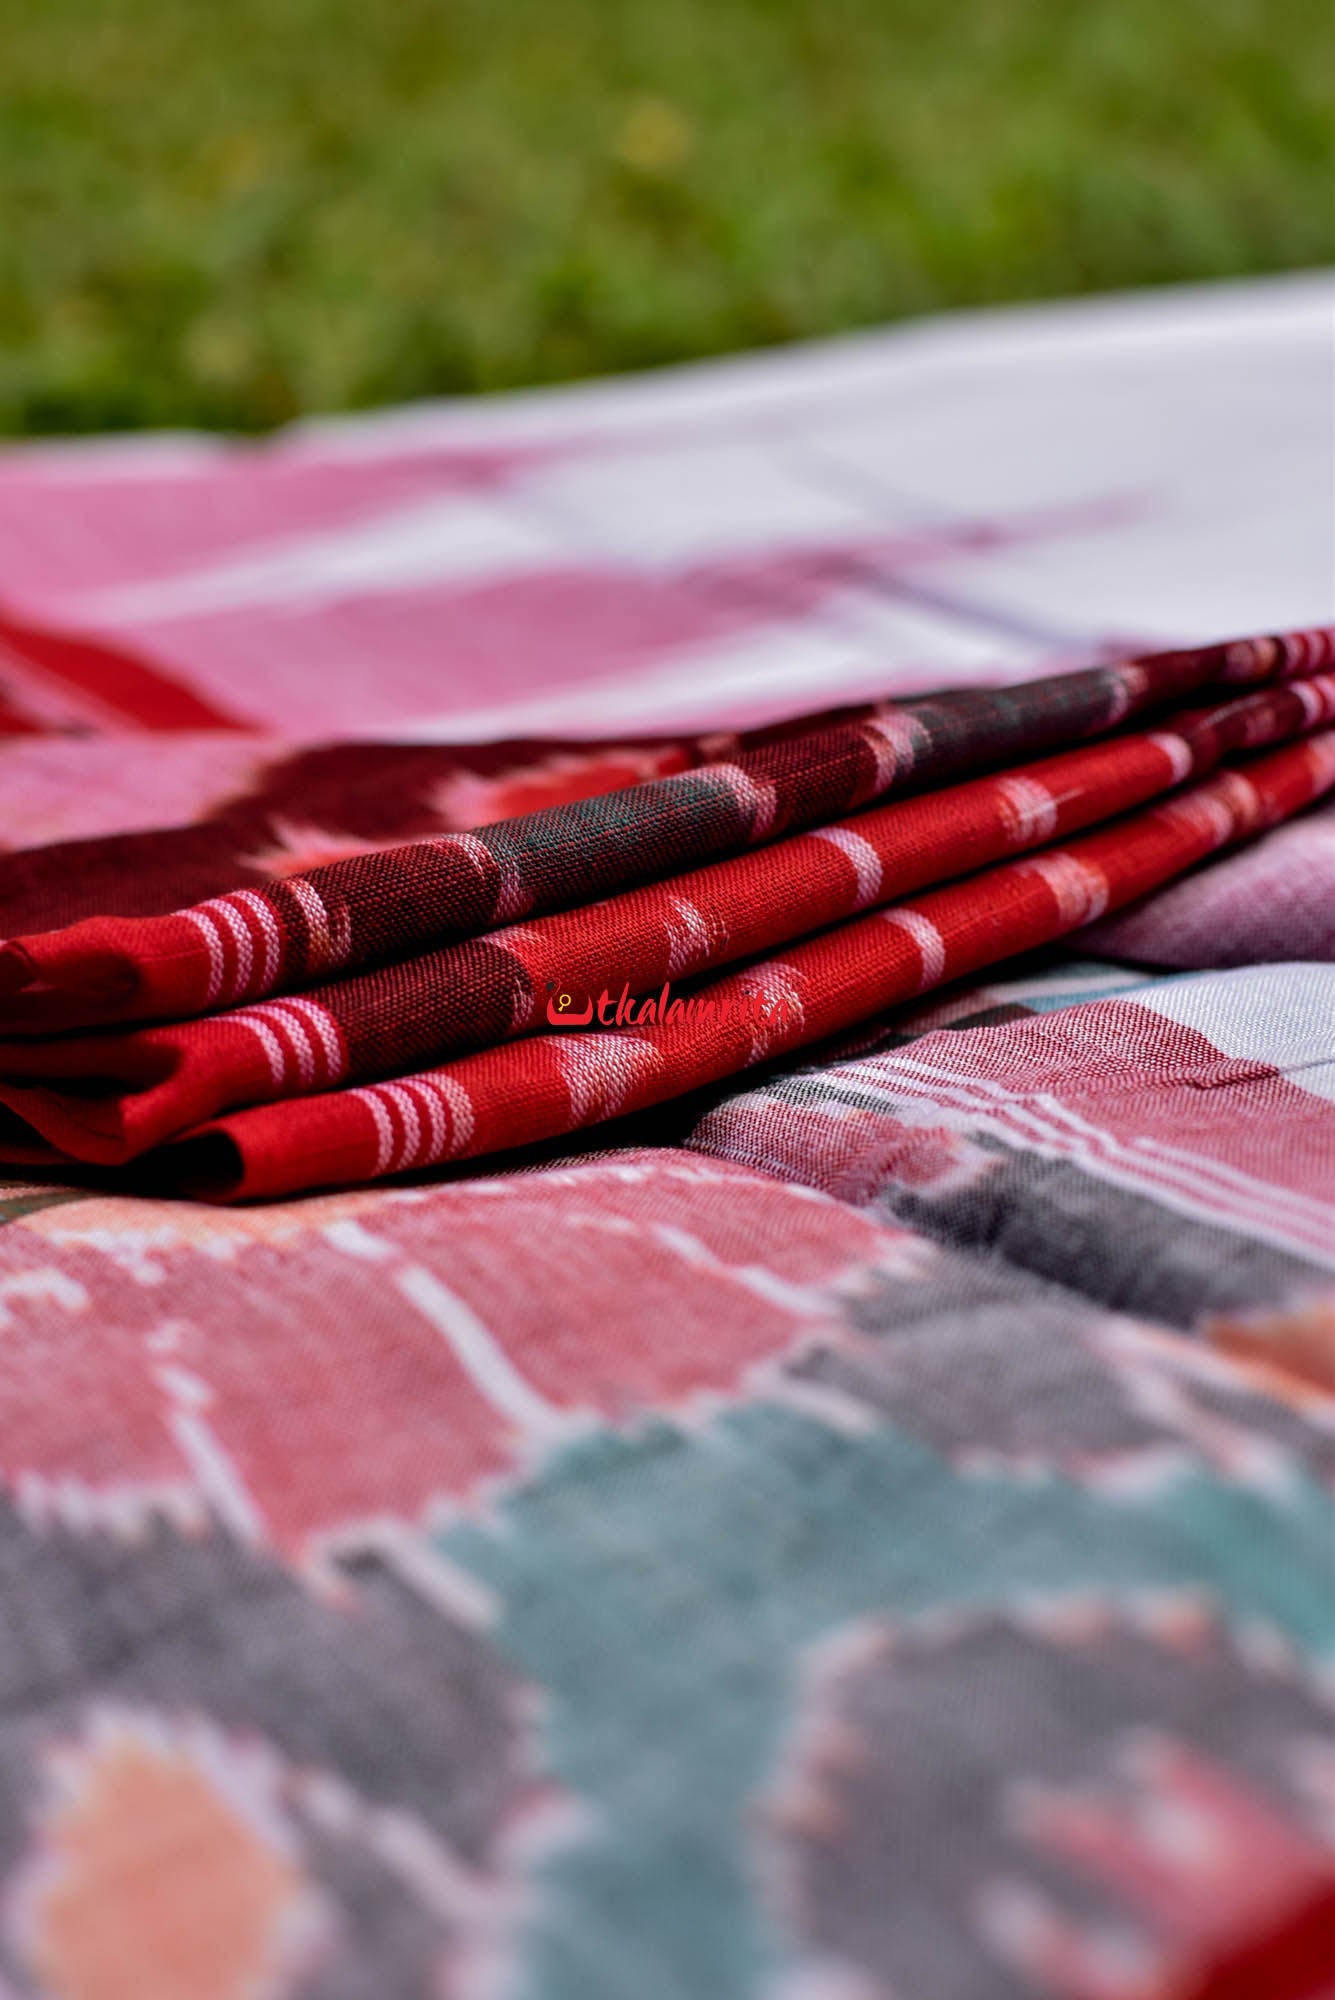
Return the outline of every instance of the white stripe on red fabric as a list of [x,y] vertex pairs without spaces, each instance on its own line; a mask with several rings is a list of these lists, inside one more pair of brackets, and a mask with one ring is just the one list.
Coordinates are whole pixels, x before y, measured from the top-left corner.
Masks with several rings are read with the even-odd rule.
[[414,1083],[431,1092],[448,1113],[450,1124],[448,1147],[450,1154],[458,1154],[471,1138],[474,1130],[474,1109],[472,1100],[466,1088],[453,1077],[439,1072],[425,1072],[413,1078]]
[[1064,849],[1058,849],[1014,865],[1019,871],[1042,878],[1054,897],[1061,922],[1069,926],[1079,926],[1103,913],[1109,898],[1109,885],[1101,870],[1091,862]]
[[256,993],[269,992],[276,980],[281,960],[282,936],[273,911],[261,895],[251,890],[243,890],[232,893],[231,901],[235,904],[242,904],[258,918],[264,950],[264,962],[254,989]]
[[810,837],[824,841],[841,851],[853,866],[856,888],[853,909],[862,909],[874,900],[881,886],[883,871],[880,857],[873,845],[862,836],[844,827],[834,825],[812,830]]
[[393,1168],[397,1170],[416,1164],[422,1147],[422,1127],[418,1108],[412,1097],[398,1083],[386,1083],[379,1086],[382,1100],[396,1109],[402,1124],[403,1137],[393,1161]]
[[327,1081],[336,1082],[345,1074],[347,1059],[339,1025],[335,1017],[318,1003],[300,995],[284,997],[267,1003],[269,1008],[284,1010],[299,1017],[308,1034],[312,1031],[318,1039]]
[[375,1088],[363,1088],[351,1091],[349,1095],[364,1104],[372,1117],[377,1137],[377,1154],[372,1173],[377,1176],[386,1172],[395,1149],[394,1126]]
[[448,1141],[448,1124],[439,1100],[424,1084],[415,1079],[405,1079],[399,1087],[411,1096],[420,1113],[424,1111],[430,1131],[425,1146],[421,1151],[420,1164],[428,1164],[441,1158]]
[[1174,732],[1163,731],[1151,733],[1147,740],[1165,755],[1169,763],[1173,782],[1180,782],[1190,775],[1194,769],[1195,759],[1189,743],[1180,735]]
[[200,907],[213,913],[219,922],[220,932],[225,925],[235,946],[236,962],[234,971],[227,988],[227,997],[233,1001],[246,996],[253,960],[253,940],[251,931],[239,911],[230,904],[226,898],[211,899]]
[[1056,831],[1058,815],[1057,803],[1048,787],[1032,777],[1012,775],[998,779],[997,787],[1006,817],[1010,836],[1014,843],[1026,843],[1049,838]]
[[1037,1091],[1018,1098],[1000,1083],[938,1069],[905,1050],[886,1058],[874,1082],[864,1075],[858,1081],[892,1102],[896,1095],[925,1099],[941,1112],[955,1111],[1031,1150],[1072,1158],[1135,1192],[1153,1188],[1161,1199],[1208,1222],[1225,1222],[1335,1267],[1335,1247],[1330,1242],[1329,1211],[1324,1204],[1211,1159],[1148,1140],[1126,1141],[1086,1120],[1050,1093]]
[[206,907],[187,910],[181,913],[198,931],[205,945],[209,961],[209,977],[205,993],[205,1006],[211,1006],[219,998],[225,970],[223,942],[216,921]]
[[305,955],[309,970],[318,971],[330,964],[334,957],[334,944],[329,912],[322,899],[310,883],[294,876],[284,884],[297,903],[306,922]]
[[899,908],[884,912],[884,920],[890,925],[903,930],[912,940],[918,949],[921,966],[919,992],[940,981],[944,973],[946,962],[946,945],[941,933],[931,921],[915,909]]
[[281,1089],[286,1079],[288,1062],[288,1053],[279,1040],[272,1026],[257,1011],[244,1010],[228,1015],[228,1020],[250,1031],[260,1043],[268,1060],[275,1086]]

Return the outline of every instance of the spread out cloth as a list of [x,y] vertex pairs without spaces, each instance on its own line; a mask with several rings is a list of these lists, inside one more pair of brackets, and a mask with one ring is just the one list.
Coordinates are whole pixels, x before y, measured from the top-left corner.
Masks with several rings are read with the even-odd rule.
[[966,321],[643,383],[317,426],[255,449],[184,440],[31,447],[0,460],[0,1514],[0,1994],[23,2000],[1222,2000],[1317,2000],[1332,1978],[1331,1661],[1335,1651],[1335,820],[1328,462],[1328,291],[1300,281]]

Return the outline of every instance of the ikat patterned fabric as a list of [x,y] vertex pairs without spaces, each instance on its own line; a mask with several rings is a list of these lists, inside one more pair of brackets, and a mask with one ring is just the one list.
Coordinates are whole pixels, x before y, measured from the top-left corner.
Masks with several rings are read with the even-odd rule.
[[[0,1077],[0,1997],[54,2000],[1322,2000],[1335,1975],[1335,984],[1329,786],[1328,288],[1294,282],[962,323],[670,380],[330,425],[243,451],[195,440],[56,445],[0,456]],[[310,884],[398,880],[435,848],[485,859],[475,915],[429,908],[378,934],[355,896],[311,926]],[[1141,712],[1122,664],[1251,632],[1295,637],[1208,654]],[[669,980],[715,1015],[570,1025],[605,986],[653,998]],[[175,936],[185,952],[145,977],[136,941]],[[965,720],[965,762],[938,761],[941,715]],[[665,847],[645,840],[662,798],[686,801]],[[1064,674],[1103,707],[1050,705]]]

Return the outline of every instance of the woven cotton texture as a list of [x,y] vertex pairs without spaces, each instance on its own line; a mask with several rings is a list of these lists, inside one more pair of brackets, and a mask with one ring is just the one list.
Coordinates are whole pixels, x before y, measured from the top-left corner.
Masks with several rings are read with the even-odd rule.
[[467,1057],[446,1068],[360,1089],[236,1112],[204,1128],[196,1153],[182,1149],[183,1185],[224,1198],[267,1196],[308,1186],[349,1181],[519,1146],[660,1102],[842,1029],[930,988],[1054,940],[1164,884],[1209,855],[1286,818],[1335,786],[1335,731],[1275,752],[1097,832],[838,927],[704,988],[657,1021],[652,997],[640,1004],[632,1027],[607,1036],[545,1035]]
[[[341,863],[342,901],[327,868],[158,920],[90,920],[8,946],[11,1022],[30,1032],[0,1045],[0,1154],[19,1164],[120,1166],[166,1147],[160,1168],[184,1190],[228,1198],[270,1195],[522,1146],[689,1092],[771,1055],[839,1031],[925,988],[1049,941],[1163,885],[1209,853],[1289,816],[1335,782],[1329,722],[1335,714],[1335,675],[1320,672],[1330,646],[1306,634],[1167,656],[996,695],[956,695],[951,728],[925,706],[792,733],[750,754],[749,794],[739,790],[740,761],[692,774],[717,797],[750,798],[749,850],[737,855],[739,820],[714,828],[722,858],[610,896],[579,903],[580,886],[642,872],[664,826],[698,842],[706,821],[673,819],[671,778],[602,798],[586,812],[626,821],[630,854],[575,839],[566,855],[569,806],[514,822],[510,898],[579,904],[303,990],[318,927],[324,959],[358,959],[389,935],[440,929],[439,867],[501,851],[504,826]],[[1079,735],[1163,691],[1212,679],[1269,683],[1154,716],[1154,726],[790,831],[835,797],[847,802],[943,764],[995,759],[995,742],[1049,735],[1058,716]],[[70,1016],[164,1008],[175,991],[190,1019],[77,1033]],[[256,983],[285,996],[198,1016],[195,1007]],[[1110,819],[1116,829],[1069,847],[1063,837]],[[969,878],[923,902],[902,898],[955,877]],[[31,1032],[45,1013],[67,1030],[53,1037]],[[1247,768],[1206,775],[1241,750]],[[562,853],[570,870],[564,893],[554,886]],[[1306,739],[1258,759],[1259,746]],[[1166,809],[1146,805],[1185,786]]]
[[886,706],[867,716],[765,743],[724,762],[459,834],[337,862],[155,920],[91,919],[52,936],[17,937],[0,951],[0,1029],[34,1032],[136,1019],[177,1018],[312,984],[323,977],[487,930],[502,921],[571,906],[830,819],[894,792],[914,790],[1064,746],[1106,731],[1155,703],[1181,699],[1213,682],[1246,683],[1311,674],[1335,660],[1330,635],[1302,633],[1166,654],[1000,690],[957,690],[933,699]]
[[48,1146],[73,1158],[106,1164],[121,1163],[232,1107],[370,1081],[508,1040],[607,993],[639,995],[761,953],[938,881],[961,875],[1128,810],[1160,792],[1207,773],[1228,750],[1283,738],[1335,717],[1335,676],[1326,675],[1166,715],[1156,730],[1120,736],[1007,772],[872,809],[759,849],[568,913],[544,917],[281,999],[171,1025],[0,1044],[0,1101],[33,1129],[32,1159],[49,1159]]

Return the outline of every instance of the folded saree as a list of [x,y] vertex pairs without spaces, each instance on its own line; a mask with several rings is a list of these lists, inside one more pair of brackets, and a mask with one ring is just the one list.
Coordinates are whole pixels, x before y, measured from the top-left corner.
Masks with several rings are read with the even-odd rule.
[[[513,1147],[659,1102],[841,1029],[902,999],[1054,939],[1157,888],[1216,850],[1287,817],[1335,786],[1335,730],[1326,729],[1103,825],[1097,832],[976,873],[931,895],[833,926],[676,1000],[669,999],[673,935],[702,948],[710,926],[674,882],[639,933],[644,951],[668,951],[668,976],[656,1001],[599,995],[595,1024],[613,1033],[540,1035],[490,1047],[448,1066],[364,1088],[334,1089],[346,1040],[335,1015],[308,996],[170,1029],[9,1047],[0,1061],[45,1082],[6,1083],[2,1097],[23,1125],[0,1140],[13,1159],[119,1160],[204,1121],[221,1076],[233,1102],[277,1097],[282,1087],[319,1091],[220,1117],[175,1158],[183,1188],[226,1198],[268,1195]],[[963,854],[987,849],[987,820],[1012,849],[1120,809],[1137,781],[1149,793],[1191,765],[1192,723],[1180,731],[1154,732],[882,812],[871,838],[844,823],[810,837],[805,891],[819,900],[819,866],[833,853],[855,907],[877,901],[911,814],[937,814],[937,836],[897,850],[915,856],[895,885],[902,892],[914,868],[958,872]],[[379,976],[381,1018],[395,1024],[398,970]],[[770,895],[770,927],[799,922],[793,898]],[[623,910],[617,934],[628,965],[645,967]],[[175,1059],[191,1037],[205,1056],[192,1073]],[[107,1072],[120,1062],[122,1089],[105,1091]],[[1333,692],[1322,682],[1311,690],[1324,708]],[[670,902],[680,919],[677,933],[663,920]],[[595,1022],[591,997],[575,1019]],[[230,1065],[215,1058],[231,1036]]]
[[576,906],[830,820],[893,794],[924,789],[1070,746],[1109,731],[1149,708],[1188,698],[1211,687],[1306,678],[1335,663],[1335,633],[1320,630],[1164,653],[1009,688],[956,691],[872,710],[751,744],[732,758],[488,825],[350,858],[222,895],[161,917],[127,918],[110,911],[57,930],[16,938],[0,948],[0,1033],[31,1034],[201,1014],[479,934],[516,919]]
[[117,1165],[232,1107],[389,1077],[513,1038],[550,1019],[564,1027],[604,989],[614,998],[699,976],[847,919],[859,911],[986,866],[1122,813],[1191,778],[1203,778],[1228,752],[1276,741],[1335,719],[1335,674],[1170,713],[1154,731],[1131,733],[923,796],[876,807],[767,846],[570,912],[550,915],[291,996],[179,1023],[0,1044],[0,1100],[28,1129],[0,1143],[10,1158],[48,1159],[48,1148],[83,1161]]
[[168,1167],[183,1190],[221,1200],[271,1196],[507,1150],[651,1106],[843,1030],[884,1008],[1058,938],[1170,881],[1203,858],[1283,820],[1335,787],[1335,729],[1284,747],[1081,837],[832,928],[677,999],[648,997],[613,1031],[545,1034],[483,1050],[447,1066],[386,1082],[237,1111],[202,1127]]

